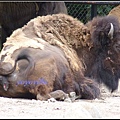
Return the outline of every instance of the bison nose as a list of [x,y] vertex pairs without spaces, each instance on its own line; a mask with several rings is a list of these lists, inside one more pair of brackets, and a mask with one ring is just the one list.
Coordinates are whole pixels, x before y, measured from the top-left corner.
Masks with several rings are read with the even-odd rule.
[[6,83],[3,84],[3,88],[6,92],[8,89],[8,84]]

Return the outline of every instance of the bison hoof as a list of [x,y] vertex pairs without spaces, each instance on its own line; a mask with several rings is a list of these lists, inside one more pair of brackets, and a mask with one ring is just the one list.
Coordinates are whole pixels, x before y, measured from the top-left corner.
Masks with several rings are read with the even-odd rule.
[[71,100],[71,101],[75,101],[76,99],[81,98],[80,94],[79,97],[78,95],[77,97],[75,92],[71,92],[70,91],[69,96]]
[[65,99],[64,102],[72,102],[72,101],[69,97]]
[[52,92],[51,91],[50,96],[56,99],[57,100],[65,100],[66,99],[68,95],[61,90],[57,90]]
[[48,99],[48,102],[56,102],[56,99],[55,98],[52,98]]
[[69,95],[71,98],[76,97],[76,93],[74,92],[70,92]]

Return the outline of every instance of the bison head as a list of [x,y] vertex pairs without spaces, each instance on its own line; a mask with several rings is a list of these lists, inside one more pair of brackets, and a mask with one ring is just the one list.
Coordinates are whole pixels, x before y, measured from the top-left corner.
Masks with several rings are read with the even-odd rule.
[[[112,92],[117,89],[118,85],[118,81],[120,76],[120,28],[119,23],[116,17],[114,16],[106,16],[104,17],[97,17],[95,18],[91,21],[86,24],[90,30],[91,38],[91,42],[93,47],[90,49],[90,53],[88,58],[91,59],[90,57],[92,57],[92,61],[88,60],[85,62],[88,62],[87,66],[86,75],[90,77],[95,78],[97,81],[102,82],[106,84],[108,88],[112,89]],[[88,66],[91,65],[90,67]]]

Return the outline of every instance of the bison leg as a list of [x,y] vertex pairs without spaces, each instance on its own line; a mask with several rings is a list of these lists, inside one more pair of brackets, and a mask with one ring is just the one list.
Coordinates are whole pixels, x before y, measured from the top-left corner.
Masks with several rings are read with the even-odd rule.
[[39,94],[37,94],[37,100],[47,100],[51,98],[54,98],[55,100],[66,101],[73,101],[79,97],[78,95],[77,97],[75,92],[71,92],[68,94],[67,95],[64,91],[60,90],[56,90],[56,91],[51,92],[48,94],[43,96]]
[[51,97],[57,100],[66,100],[64,99],[68,98],[68,94],[67,94],[61,90],[57,90],[50,93],[50,95]]
[[37,95],[37,99],[40,100],[47,100],[51,98],[53,98],[57,100],[66,100],[64,99],[68,98],[68,94],[65,93],[61,90],[55,90],[57,91],[50,92],[50,93],[43,96],[44,95],[38,94]]

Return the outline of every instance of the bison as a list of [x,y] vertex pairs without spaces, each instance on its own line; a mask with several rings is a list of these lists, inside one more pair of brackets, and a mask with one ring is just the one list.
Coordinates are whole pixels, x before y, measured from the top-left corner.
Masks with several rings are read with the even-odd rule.
[[[0,91],[0,96],[10,97],[33,98],[41,100],[46,100],[52,97],[59,100],[66,97],[67,98],[66,94],[70,95],[74,91],[78,97],[82,99],[94,99],[99,97],[100,91],[97,83],[89,78],[84,76],[84,68],[81,61],[80,61],[76,52],[72,47],[70,42],[78,42],[83,37],[87,37],[87,27],[84,26],[84,24],[68,15],[62,14],[52,14],[54,15],[40,16],[36,17],[38,18],[33,19],[21,28],[14,31],[10,37],[8,37],[0,54],[1,61],[0,74],[1,78]],[[5,89],[4,84],[4,80],[6,83],[6,78],[8,82],[7,91]],[[80,39],[76,40],[77,35],[76,34],[76,29],[79,34]],[[70,32],[75,29],[72,34]],[[74,27],[77,26],[77,29]]]
[[[81,57],[81,55],[83,56],[85,61],[84,62],[86,66],[85,76],[96,79],[97,82],[100,83],[104,83],[111,91],[112,92],[118,88],[118,83],[120,76],[120,37],[120,25],[118,20],[117,17],[110,15],[102,17],[99,16],[94,18],[93,19],[93,20],[87,23],[86,26],[89,28],[91,37],[90,36],[91,46],[89,49],[89,53],[86,53],[87,49],[83,51],[79,58]],[[86,54],[88,55],[85,55]]]
[[[14,31],[10,37],[8,37],[0,54],[1,62],[0,73],[1,77],[0,94],[1,96],[12,97],[37,98],[35,99],[46,100],[51,97],[62,96],[66,97],[66,94],[70,94],[71,92],[75,92],[77,96],[82,99],[93,99],[98,98],[100,94],[99,83],[104,83],[112,92],[117,89],[118,85],[118,80],[120,77],[119,66],[120,62],[119,51],[119,41],[120,37],[119,36],[120,28],[119,23],[117,18],[113,16],[96,17],[92,20],[85,24],[84,24],[76,18],[65,14],[52,14],[54,15],[39,16],[31,20],[25,25],[21,28]],[[5,84],[7,78],[7,92],[4,86],[4,82]],[[35,82],[37,84],[31,84]],[[56,99],[61,99],[60,97]]]
[[29,20],[34,18],[40,15],[40,16],[50,14],[63,13],[67,14],[67,9],[64,2],[0,2],[0,22],[2,29],[1,28],[2,32],[1,30],[2,33],[1,38],[1,42],[2,46],[3,44],[6,40],[6,38],[10,36],[15,29],[20,28],[28,22]]

